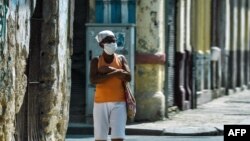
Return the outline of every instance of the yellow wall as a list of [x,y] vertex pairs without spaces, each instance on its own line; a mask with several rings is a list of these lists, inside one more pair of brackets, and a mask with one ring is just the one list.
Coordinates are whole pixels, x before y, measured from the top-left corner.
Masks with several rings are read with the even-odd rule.
[[205,52],[210,50],[210,33],[211,27],[210,29],[211,23],[211,0],[193,0],[192,3],[192,16],[193,14],[192,21],[192,43],[194,48],[200,53],[205,53]]

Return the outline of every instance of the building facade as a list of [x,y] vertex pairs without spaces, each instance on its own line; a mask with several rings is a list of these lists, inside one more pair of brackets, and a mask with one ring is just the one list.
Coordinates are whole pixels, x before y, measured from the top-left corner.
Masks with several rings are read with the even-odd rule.
[[[81,34],[74,36],[74,40],[80,39],[85,41],[85,42],[75,42],[74,46],[75,54],[79,56],[82,60],[78,64],[79,69],[78,72],[86,76],[76,79],[83,79],[78,83],[78,88],[72,89],[71,96],[72,100],[79,101],[72,103],[72,114],[70,114],[72,123],[92,123],[87,120],[92,114],[86,114],[86,108],[89,102],[87,89],[88,85],[82,84],[87,82],[88,72],[86,68],[88,62],[82,56],[90,54],[86,49],[86,34],[86,24],[98,24],[103,27],[114,24],[122,25],[129,24],[135,24],[135,36],[134,56],[127,56],[134,58],[135,64],[131,68],[134,73],[134,92],[137,102],[137,113],[135,121],[153,121],[168,118],[169,112],[194,108],[221,96],[229,94],[249,88],[249,50],[249,36],[247,31],[249,30],[249,1],[225,0],[150,0],[146,1],[140,0],[100,0],[84,2],[77,2],[75,9],[86,9],[81,12],[86,12],[87,18],[83,21],[84,14],[78,13],[75,17],[80,16],[73,21],[81,24]],[[84,89],[77,94],[72,91],[82,89]],[[72,87],[77,86],[73,84],[75,80],[72,80]],[[218,52],[219,56],[214,57]],[[85,27],[82,26],[85,22]]]
[[[130,65],[133,76],[132,84],[137,102],[137,113],[135,121],[153,121],[167,119],[170,112],[178,110],[186,110],[210,101],[221,96],[250,88],[250,1],[246,0],[110,0],[71,0],[65,1],[53,0],[0,0],[0,115],[0,140],[6,141],[15,140],[32,140],[36,141],[51,140],[64,140],[67,132],[79,126],[92,125],[92,110],[94,86],[90,85],[88,81],[89,71],[89,61],[97,52],[90,51],[91,47],[96,47],[97,43],[93,42],[88,46],[87,42],[92,38],[99,27],[113,29],[118,37],[122,49],[118,52],[126,55],[127,59],[131,61]],[[91,25],[96,27],[94,32],[88,30]]]

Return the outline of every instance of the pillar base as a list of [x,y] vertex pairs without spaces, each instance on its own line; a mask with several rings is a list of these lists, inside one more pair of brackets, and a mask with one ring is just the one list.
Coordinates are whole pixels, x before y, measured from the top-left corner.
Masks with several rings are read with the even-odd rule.
[[152,121],[163,120],[165,117],[165,97],[163,93],[161,92],[157,92],[153,94],[137,94],[136,99],[139,99],[139,101],[137,101],[137,111],[135,119],[135,121]]

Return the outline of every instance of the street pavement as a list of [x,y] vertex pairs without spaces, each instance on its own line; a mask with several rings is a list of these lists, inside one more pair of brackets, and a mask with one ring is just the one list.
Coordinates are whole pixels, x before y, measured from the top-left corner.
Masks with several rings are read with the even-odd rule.
[[[235,124],[250,125],[250,90],[245,90],[243,91],[238,91],[234,93],[217,98],[207,103],[203,104],[199,106],[195,109],[191,109],[183,111],[179,111],[179,112],[175,114],[171,114],[166,120],[161,121],[149,122],[145,122],[129,124],[126,127],[126,134],[129,136],[133,135],[142,136],[146,136],[144,135],[151,136],[223,136],[224,130],[224,125]],[[88,135],[92,136],[94,134],[83,133],[81,130],[81,135]],[[93,127],[88,126],[91,131],[90,133],[93,131]]]
[[153,135],[182,136],[198,136],[205,135],[203,136],[218,135],[223,135],[224,125],[233,124],[241,124],[246,125],[244,124],[250,125],[250,90],[241,91],[215,99],[207,103],[203,104],[199,106],[195,109],[186,110],[170,116],[170,117],[163,121],[150,122],[146,123],[138,123],[127,125],[126,129],[129,135]]

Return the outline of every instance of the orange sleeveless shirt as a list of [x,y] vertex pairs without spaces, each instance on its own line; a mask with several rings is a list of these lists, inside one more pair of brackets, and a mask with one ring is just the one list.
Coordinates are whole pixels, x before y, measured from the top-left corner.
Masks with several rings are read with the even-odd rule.
[[[122,84],[122,80],[116,77],[112,77],[99,84],[96,84],[95,98],[95,102],[99,103],[104,102],[121,102],[125,101],[124,88]],[[118,69],[122,69],[122,65],[117,55],[118,54],[114,54],[114,58],[112,63],[111,64],[107,64],[102,56],[99,57],[98,66],[98,68],[102,66],[110,66]]]

